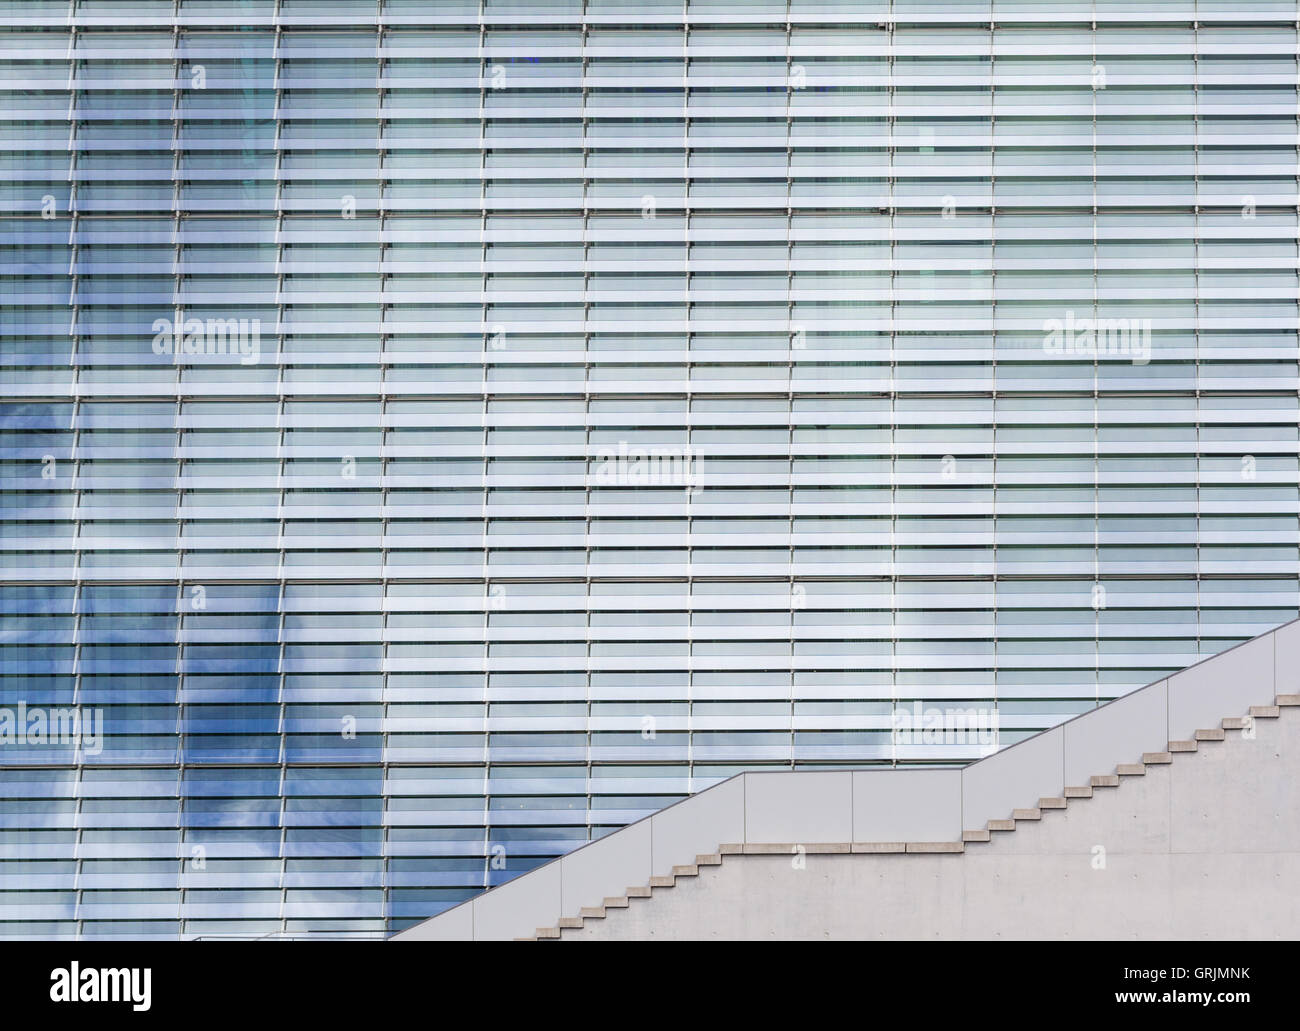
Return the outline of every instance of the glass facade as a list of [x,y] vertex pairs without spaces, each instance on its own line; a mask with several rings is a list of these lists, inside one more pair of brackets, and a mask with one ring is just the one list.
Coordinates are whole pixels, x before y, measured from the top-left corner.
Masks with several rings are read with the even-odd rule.
[[[969,739],[898,735],[911,714],[990,713],[1004,745],[1300,614],[1297,297],[1297,4],[1290,0],[82,0],[0,1],[3,540],[0,712],[0,936],[73,938],[328,934],[381,937],[736,772],[750,768],[968,762],[983,746]],[[34,712],[75,714],[81,736],[33,728]]]

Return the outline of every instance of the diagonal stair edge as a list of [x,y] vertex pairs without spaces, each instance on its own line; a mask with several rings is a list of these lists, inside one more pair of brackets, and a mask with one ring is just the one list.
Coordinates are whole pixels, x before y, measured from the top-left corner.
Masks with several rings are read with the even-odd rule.
[[1168,762],[1173,746],[1190,751],[1201,732],[1273,715],[1300,691],[1300,619],[1282,625],[963,766],[742,773],[636,821],[394,935],[392,940],[504,940],[533,937],[580,912],[678,874],[673,869],[692,866],[698,856],[718,854],[724,845],[800,848],[847,842],[856,851],[882,851],[893,845],[955,843],[959,853],[966,834],[1039,813],[1039,802],[1065,799],[1068,792],[1116,783],[1115,774],[1138,774],[1147,761]]

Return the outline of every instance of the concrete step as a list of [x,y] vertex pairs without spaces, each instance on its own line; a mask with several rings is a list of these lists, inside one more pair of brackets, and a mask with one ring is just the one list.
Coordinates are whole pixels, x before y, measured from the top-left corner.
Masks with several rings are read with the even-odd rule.
[[1289,707],[1300,706],[1300,694],[1285,694],[1276,696],[1275,703],[1278,707]]
[[703,854],[695,856],[695,864],[697,867],[702,866],[714,866],[721,865],[722,861],[722,854],[715,853],[713,854]]
[[535,936],[537,940],[552,939],[558,939],[560,936],[560,929],[557,927],[551,927],[549,928],[537,928]]
[[1038,807],[1040,810],[1049,809],[1066,809],[1068,804],[1066,797],[1051,797],[1049,798],[1040,798],[1038,802]]
[[691,877],[698,876],[699,870],[697,866],[693,864],[687,864],[683,865],[677,865],[672,867],[672,873],[674,877]]
[[1280,705],[1273,705],[1271,706],[1252,706],[1248,709],[1250,717],[1268,719],[1280,717]]
[[1064,794],[1066,799],[1075,798],[1091,798],[1095,789],[1091,786],[1085,787],[1065,787]]
[[602,904],[605,909],[622,908],[628,908],[630,904],[630,899],[626,896],[619,896],[617,897],[606,897]]
[[1174,753],[1197,752],[1199,743],[1195,740],[1189,740],[1185,741],[1171,741],[1167,744],[1169,753]]
[[650,898],[652,894],[652,889],[648,886],[629,886],[625,891],[626,898]]
[[1194,736],[1196,741],[1224,741],[1227,735],[1223,729],[1207,729],[1205,730],[1197,730]]
[[1230,717],[1222,720],[1221,725],[1226,730],[1241,730],[1246,728],[1251,722],[1249,718],[1245,717]]
[[1116,777],[1135,776],[1143,776],[1146,772],[1146,765],[1143,761],[1138,763],[1118,764],[1116,771]]
[[892,854],[903,853],[907,851],[907,843],[899,842],[860,842],[851,844],[851,852],[855,854]]
[[991,832],[985,828],[985,830],[963,831],[963,842],[987,842],[991,840]]
[[[581,907],[579,913],[578,922],[576,925],[580,927],[586,919],[604,919],[606,916],[606,911],[604,907]],[[562,918],[561,923],[561,927],[571,926],[575,925],[565,924]]]
[[906,848],[907,853],[942,854],[960,853],[964,851],[964,844],[960,842],[942,841],[938,842],[917,842],[907,843]]
[[[1120,782],[1119,774],[1111,774],[1109,775],[1099,775],[1090,777],[1090,783],[1093,788],[1104,787],[1117,787]],[[1145,772],[1144,767],[1142,772]]]
[[785,843],[751,843],[744,846],[743,851],[745,855],[790,855],[799,854],[810,855],[849,854],[853,849],[853,844],[849,842],[810,842],[800,843],[789,842]]
[[1012,815],[1012,821],[1018,821],[1022,820],[1031,821],[1041,820],[1041,810],[1037,808],[1024,808],[1022,809],[1014,809]]
[[744,845],[744,855],[792,855],[798,853],[802,850],[802,854],[816,854],[824,850],[824,846],[812,844],[805,845],[793,843],[752,843]]
[[1006,819],[1004,820],[989,820],[986,826],[989,831],[1014,831],[1016,827],[1014,819]]
[[[1142,763],[1146,765],[1164,765],[1172,762],[1172,756],[1171,751],[1166,751],[1162,752],[1153,752],[1143,753],[1142,758]],[[1195,750],[1194,744],[1191,750]]]
[[675,876],[652,876],[650,879],[650,888],[666,888],[673,887],[676,882]]
[[560,917],[557,925],[559,929],[577,929],[583,926],[583,919],[580,915],[579,917]]

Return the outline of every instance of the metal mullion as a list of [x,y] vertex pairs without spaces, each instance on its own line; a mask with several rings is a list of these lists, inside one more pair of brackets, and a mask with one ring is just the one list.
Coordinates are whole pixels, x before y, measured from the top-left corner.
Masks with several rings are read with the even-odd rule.
[[1193,98],[1192,126],[1193,130],[1193,190],[1192,194],[1193,254],[1192,278],[1194,286],[1193,303],[1194,406],[1196,443],[1195,479],[1195,521],[1196,531],[1195,548],[1194,589],[1196,620],[1195,652],[1198,658],[1202,655],[1202,481],[1203,445],[1201,367],[1201,282],[1200,278],[1201,234],[1200,121],[1200,102],[1199,19],[1193,21],[1193,80],[1192,84]]
[[[81,705],[82,686],[81,665],[81,620],[82,582],[80,565],[82,509],[81,490],[79,480],[81,404],[79,373],[79,300],[78,295],[79,275],[77,268],[79,245],[77,238],[78,215],[74,204],[69,203],[69,238],[71,251],[73,315],[70,357],[72,384],[72,448],[69,462],[72,472],[72,490],[74,505],[72,526],[74,546],[72,553],[73,663],[73,710],[78,711]],[[83,798],[82,778],[84,766],[79,757],[74,755],[75,762],[73,790],[74,804],[74,858],[73,881],[74,916],[77,939],[84,934],[82,880],[84,871],[82,814]],[[75,146],[76,121],[70,127],[69,177],[75,182],[77,150]]]
[[[73,667],[73,710],[78,711],[82,702],[81,639],[82,577],[81,573],[82,497],[79,472],[80,457],[81,403],[80,365],[79,227],[76,188],[78,165],[77,121],[75,111],[77,92],[75,85],[76,60],[73,56],[76,48],[77,26],[71,25],[69,37],[69,104],[70,118],[68,143],[69,217],[71,332],[69,357],[72,397],[70,470],[72,475],[73,515],[71,528],[73,535],[72,565]],[[84,931],[82,877],[83,872],[82,779],[83,764],[80,756],[74,754],[74,859],[73,882],[74,916],[77,937],[81,938]]]
[[992,606],[992,644],[990,692],[993,710],[997,711],[999,695],[999,626],[998,613],[1000,573],[998,557],[999,526],[998,509],[998,411],[999,389],[998,381],[997,282],[996,241],[997,231],[996,94],[996,22],[990,20],[990,106],[989,167],[990,183],[989,206],[989,294],[990,320],[991,410],[990,414],[992,438],[991,468],[992,580],[991,584]]
[[[492,768],[490,742],[491,677],[488,659],[491,638],[490,617],[495,607],[496,595],[488,571],[488,537],[489,515],[486,480],[484,476],[480,504],[480,551],[483,570],[483,591],[480,601],[482,606],[481,633],[481,690],[482,782],[482,838],[483,862],[482,879],[484,888],[490,887],[492,855],[491,848],[491,774]],[[485,385],[482,401],[483,410],[480,438],[480,461],[486,469],[488,434],[488,403]]]
[[[186,866],[185,855],[188,833],[186,822],[185,766],[187,755],[185,725],[184,587],[185,583],[184,492],[182,485],[186,466],[183,449],[182,397],[183,393],[179,348],[173,354],[175,396],[173,400],[177,478],[175,490],[176,554],[176,569],[174,665],[177,745],[175,785],[178,853],[175,870],[177,894],[176,914],[178,937],[184,937],[182,929],[186,926],[185,909],[188,896],[184,875]],[[183,324],[182,316],[183,272],[181,220],[182,204],[182,164],[183,142],[180,88],[180,59],[179,0],[173,4],[172,42],[172,132],[171,149],[172,167],[173,303],[174,327],[177,332]]]
[[[889,324],[890,342],[889,389],[890,411],[889,438],[890,458],[889,571],[891,595],[891,727],[894,723],[899,702],[898,667],[898,587],[899,579],[897,554],[898,482],[898,444],[897,433],[898,411],[898,339],[897,286],[898,264],[897,213],[895,205],[897,146],[895,17],[891,0],[887,26],[889,43],[886,58],[888,92],[887,103],[888,220],[889,230]],[[897,749],[891,746],[891,766],[898,766]]]
[[278,645],[277,696],[278,708],[277,733],[278,740],[279,796],[279,935],[286,932],[287,890],[287,785],[288,777],[285,687],[285,598],[287,590],[285,544],[286,539],[285,466],[285,396],[284,367],[285,355],[284,222],[282,70],[282,27],[280,21],[282,0],[275,0],[274,20],[275,152],[276,282],[277,325],[276,330],[277,365],[277,517]]
[[[279,364],[277,398],[278,457],[277,461],[278,537],[277,543],[278,613],[277,635],[278,639],[277,697],[278,707],[277,735],[278,741],[279,793],[280,933],[284,933],[286,925],[287,889],[287,775],[288,771],[285,692],[286,682],[285,663],[286,641],[285,599],[287,591],[286,565],[285,438],[285,397],[283,379],[284,332],[283,301],[283,275],[279,270],[282,264],[283,232],[277,232],[277,351]],[[277,211],[277,226],[282,229],[283,211]]]
[[491,806],[490,679],[488,655],[490,648],[489,624],[492,601],[489,565],[487,459],[487,442],[489,434],[489,388],[487,372],[488,360],[488,269],[487,254],[488,206],[486,188],[489,171],[486,164],[487,148],[486,85],[487,77],[485,0],[478,1],[479,54],[479,180],[480,258],[480,316],[482,368],[481,373],[482,434],[480,440],[480,494],[482,542],[480,556],[483,584],[483,606],[481,654],[483,691],[482,726],[482,847],[483,855],[482,882],[484,889],[491,886],[492,862],[491,834],[492,828]]
[[786,162],[786,234],[787,374],[786,448],[787,452],[787,525],[788,599],[790,611],[787,658],[789,663],[789,721],[790,765],[793,770],[797,755],[795,730],[796,690],[795,680],[796,604],[794,528],[794,422],[795,338],[790,334],[797,333],[799,342],[806,348],[806,334],[794,325],[793,214],[793,101],[792,25],[791,0],[787,0],[785,32],[786,52],[786,136],[785,140]]
[[381,689],[380,709],[381,833],[381,907],[380,918],[386,932],[392,931],[389,794],[391,752],[389,745],[389,698],[388,567],[388,516],[387,433],[386,421],[388,400],[387,377],[389,366],[387,359],[388,335],[385,331],[387,273],[385,269],[388,244],[386,240],[387,197],[386,136],[388,121],[384,116],[386,58],[382,57],[386,36],[386,27],[382,20],[383,0],[376,0],[376,84],[378,120],[377,159],[378,218],[379,324],[379,439],[380,531],[380,612],[381,628],[379,677]]
[[[690,49],[692,27],[688,0],[682,0],[682,159],[684,271],[684,298],[687,352],[685,356],[684,379],[685,424],[687,448],[691,447],[694,424],[692,381],[693,361],[691,351],[695,336],[692,320],[691,277],[693,215],[691,205],[692,194],[691,187]],[[687,559],[685,584],[687,625],[686,630],[686,760],[688,792],[693,791],[695,779],[694,720],[694,582],[694,509],[692,496],[688,491],[685,504],[687,539]]]
[[[177,929],[185,926],[185,906],[187,898],[187,889],[185,885],[185,854],[188,837],[185,820],[186,812],[186,800],[184,772],[186,756],[184,726],[184,608],[182,603],[184,595],[183,551],[178,551],[178,574],[177,587],[174,599],[176,608],[175,623],[175,655],[174,674],[176,681],[176,691],[177,777],[176,781],[178,860],[176,868],[178,898],[177,909]],[[178,539],[178,549],[183,546],[183,541]],[[177,438],[181,434],[178,427]]]
[[584,691],[585,697],[584,740],[584,811],[588,840],[592,833],[592,791],[593,769],[591,627],[590,579],[591,557],[591,510],[589,466],[590,458],[590,389],[591,373],[590,290],[590,236],[589,231],[591,178],[588,173],[590,150],[588,135],[590,124],[587,107],[589,97],[587,48],[590,29],[587,20],[587,4],[584,0],[581,27],[580,88],[582,148],[582,209],[583,345],[584,501],[584,581],[587,597],[585,601]]
[[[1092,392],[1093,410],[1093,584],[1091,597],[1093,612],[1094,632],[1093,647],[1094,702],[1099,703],[1101,695],[1101,677],[1102,609],[1097,599],[1105,597],[1097,592],[1101,585],[1100,548],[1101,493],[1100,458],[1101,454],[1100,423],[1099,357],[1094,351]],[[1099,225],[1100,218],[1098,172],[1098,81],[1096,70],[1101,67],[1098,62],[1096,4],[1094,0],[1091,25],[1093,78],[1091,121],[1092,119],[1092,307],[1091,318],[1097,318],[1099,302],[1099,250],[1100,246]],[[1104,78],[1100,82],[1104,89]]]
[[80,248],[78,237],[80,224],[76,188],[78,169],[79,146],[75,108],[77,93],[75,82],[76,61],[72,56],[76,49],[77,25],[70,28],[69,45],[69,108],[70,120],[68,144],[69,158],[69,199],[68,203],[70,263],[71,338],[69,356],[73,411],[72,416],[72,450],[70,464],[72,471],[72,490],[74,498],[72,573],[74,588],[74,706],[80,704],[81,677],[80,672],[79,605],[81,586],[82,492],[80,486],[81,385],[80,378],[80,271],[78,267]]

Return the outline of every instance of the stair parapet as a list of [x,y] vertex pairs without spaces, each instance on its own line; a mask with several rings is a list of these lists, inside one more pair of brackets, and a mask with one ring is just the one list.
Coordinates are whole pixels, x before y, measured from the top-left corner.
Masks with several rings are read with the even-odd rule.
[[1300,623],[1291,623],[962,767],[742,773],[449,910],[394,937],[398,940],[491,940],[559,936],[561,914],[599,907],[604,898],[639,897],[629,886],[671,887],[679,876],[699,877],[701,857],[804,851],[961,853],[970,834],[1014,830],[1017,820],[1039,820],[1074,797],[1087,798],[1097,788],[1118,786],[1122,777],[1145,775],[1148,766],[1172,763],[1177,752],[1196,751],[1199,741],[1221,740],[1216,731],[1249,729],[1252,719],[1274,719],[1300,699]]

